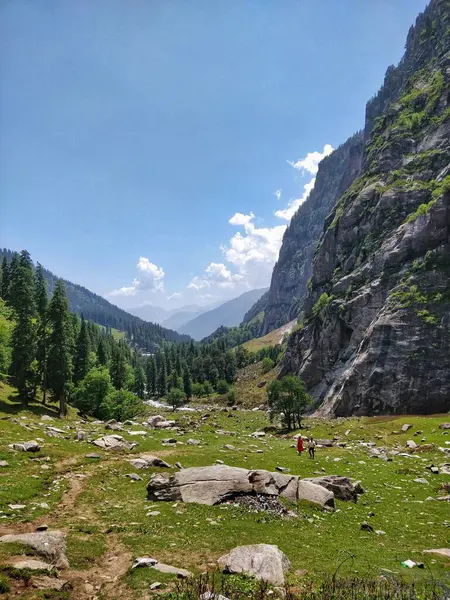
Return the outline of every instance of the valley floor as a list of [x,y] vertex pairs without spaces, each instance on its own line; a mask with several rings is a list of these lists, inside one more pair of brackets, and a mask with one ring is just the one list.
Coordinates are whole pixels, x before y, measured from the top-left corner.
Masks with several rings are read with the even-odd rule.
[[[420,581],[433,577],[448,584],[449,558],[423,552],[428,549],[450,547],[450,503],[434,498],[450,494],[450,431],[438,427],[450,419],[449,415],[427,417],[357,418],[328,421],[309,419],[304,424],[316,438],[335,439],[333,447],[318,448],[315,460],[296,454],[292,432],[287,435],[272,428],[264,411],[204,409],[198,412],[169,413],[181,430],[169,431],[145,429],[142,424],[127,426],[118,434],[139,444],[133,451],[107,452],[84,440],[75,440],[77,430],[83,430],[90,439],[117,432],[105,430],[104,423],[82,422],[74,413],[65,421],[58,420],[54,409],[33,405],[25,412],[14,400],[11,389],[4,386],[0,391],[0,464],[8,463],[0,468],[0,534],[34,531],[40,523],[67,533],[67,555],[71,566],[59,574],[72,585],[72,590],[44,595],[8,566],[24,550],[16,544],[0,544],[0,573],[11,589],[4,598],[100,599],[142,599],[162,592],[149,592],[150,584],[157,581],[171,589],[173,578],[149,568],[129,570],[135,557],[146,556],[198,573],[215,568],[217,558],[238,545],[260,543],[277,544],[293,563],[287,581],[298,590],[305,580],[315,580],[338,569],[340,575],[383,576]],[[287,519],[274,514],[249,512],[247,508],[230,504],[218,506],[146,501],[146,486],[151,470],[136,470],[128,461],[148,451],[172,464],[178,461],[185,467],[213,465],[218,459],[228,465],[273,471],[279,465],[303,477],[325,474],[346,475],[361,481],[365,491],[356,504],[338,501],[334,512],[323,512],[307,504],[294,507],[299,517]],[[37,439],[41,447],[39,453],[17,452],[7,445]],[[371,457],[370,442],[386,449],[392,461]],[[424,452],[411,452],[404,447],[408,439],[424,447]],[[400,563],[408,559],[424,564],[424,568],[404,569]],[[134,481],[124,475],[136,472],[142,479]],[[376,531],[361,531],[364,520]],[[163,444],[164,438],[175,437],[177,444]],[[262,438],[251,437],[254,431],[266,431]],[[413,425],[409,432],[400,432],[404,423]],[[62,430],[53,438],[49,426]],[[133,435],[129,432],[146,430],[146,435]],[[428,467],[437,466],[440,472],[434,475]],[[190,438],[200,441],[198,445],[187,444]],[[42,420],[43,415],[51,415],[55,421]],[[150,469],[170,473],[175,469]],[[99,454],[100,458],[88,458],[91,453]]]

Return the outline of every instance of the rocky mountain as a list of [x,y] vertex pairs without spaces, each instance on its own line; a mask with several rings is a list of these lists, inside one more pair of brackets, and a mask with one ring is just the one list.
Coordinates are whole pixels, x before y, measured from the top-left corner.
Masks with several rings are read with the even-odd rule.
[[264,307],[254,307],[257,311],[264,310],[264,318],[261,334],[265,334],[296,318],[299,314],[308,291],[307,287],[312,271],[312,259],[323,230],[323,223],[338,199],[353,181],[360,171],[363,147],[363,136],[361,132],[354,135],[330,155],[321,161],[317,175],[315,185],[308,198],[293,217],[285,233],[278,260],[273,271],[270,288],[266,298]]
[[[163,327],[155,323],[148,323],[110,303],[104,298],[79,285],[63,279],[65,284],[70,310],[78,314],[82,314],[85,318],[101,325],[123,331],[140,347],[150,351],[154,350],[163,341],[181,342],[190,340],[188,336],[183,336],[172,330]],[[50,296],[53,292],[58,277],[45,268],[43,270]],[[0,261],[5,255],[9,262],[13,254],[12,250],[0,249]]]
[[198,316],[178,329],[179,333],[186,334],[197,340],[201,340],[214,332],[221,326],[232,327],[239,325],[242,321],[245,314],[259,299],[267,290],[267,288],[249,291],[221,305]]
[[157,323],[171,329],[175,330],[202,313],[211,309],[214,305],[203,307],[192,305],[188,305],[175,309],[167,309],[149,304],[144,305],[129,309],[130,313],[146,321]]
[[324,231],[314,256],[309,291],[304,304],[304,318],[297,331],[291,336],[281,372],[294,372],[303,378],[317,403],[319,413],[336,415],[402,413],[432,413],[448,411],[450,404],[450,0],[432,0],[408,33],[404,56],[397,67],[389,67],[382,88],[367,104],[362,165],[359,175],[341,197],[325,222]]

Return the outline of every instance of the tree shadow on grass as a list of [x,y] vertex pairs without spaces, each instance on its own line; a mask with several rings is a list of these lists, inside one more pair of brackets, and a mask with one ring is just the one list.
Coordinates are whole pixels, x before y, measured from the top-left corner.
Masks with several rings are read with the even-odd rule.
[[28,406],[24,404],[23,400],[17,393],[13,393],[8,396],[6,401],[0,399],[0,413],[4,413],[10,415],[15,415],[22,411],[28,410],[35,415],[40,416],[47,415],[55,418],[59,418],[59,413],[57,405],[44,405],[38,401],[29,401]]

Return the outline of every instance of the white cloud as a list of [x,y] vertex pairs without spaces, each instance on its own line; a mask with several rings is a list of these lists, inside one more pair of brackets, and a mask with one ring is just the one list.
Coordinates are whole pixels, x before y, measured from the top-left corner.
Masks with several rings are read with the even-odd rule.
[[188,285],[189,288],[197,290],[216,286],[220,288],[233,288],[237,282],[242,281],[242,276],[239,274],[234,274],[222,263],[210,263],[202,276],[195,276]]
[[240,213],[236,213],[230,218],[228,222],[233,225],[245,225],[251,221],[254,217],[253,211],[249,213],[251,214],[247,215]]
[[290,221],[293,216],[297,211],[301,204],[303,204],[308,197],[310,193],[314,187],[315,181],[315,177],[310,181],[304,185],[304,191],[301,197],[290,201],[288,205],[285,209],[275,211],[274,215],[279,218],[284,219]]
[[293,168],[300,170],[303,174],[305,171],[313,175],[317,174],[318,166],[322,159],[329,155],[334,151],[333,147],[329,144],[325,144],[322,152],[315,151],[307,154],[304,158],[297,161],[287,161]]
[[[258,227],[255,223],[256,217],[252,211],[248,214],[237,212],[227,221],[232,225],[243,228],[232,236],[228,243],[220,246],[226,262],[231,266],[221,263],[210,263],[203,275],[195,276],[191,281],[188,286],[193,293],[206,289],[214,288],[223,297],[226,288],[235,292],[269,285],[273,267],[278,258],[279,252],[287,225],[283,224],[270,227]],[[301,196],[290,200],[286,207],[275,211],[275,216],[288,222],[308,197],[315,184],[315,178],[321,160],[333,152],[332,145],[325,144],[322,152],[315,151],[309,153],[303,158],[293,162],[288,161],[293,168],[310,175],[310,179],[303,187],[303,192]],[[273,194],[280,202],[282,195],[282,189],[277,189]]]
[[106,295],[110,296],[133,296],[139,291],[145,291],[160,292],[164,291],[164,280],[165,274],[164,270],[153,263],[146,257],[141,256],[138,260],[136,267],[141,274],[138,278],[133,279],[131,286],[123,287],[113,290]]

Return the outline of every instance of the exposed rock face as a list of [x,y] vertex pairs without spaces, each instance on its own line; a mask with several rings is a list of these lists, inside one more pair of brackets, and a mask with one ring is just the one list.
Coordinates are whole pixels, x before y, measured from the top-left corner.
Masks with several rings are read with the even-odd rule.
[[220,566],[225,572],[232,573],[242,573],[253,576],[259,579],[275,585],[284,585],[285,580],[284,573],[289,570],[291,565],[289,559],[276,545],[260,544],[241,546],[235,548],[230,553],[219,558],[218,562]]
[[44,532],[17,534],[9,534],[0,537],[0,543],[9,543],[13,542],[22,544],[31,548],[39,555],[46,559],[58,568],[68,568],[69,564],[66,554],[66,548],[65,533],[60,531],[48,531]]
[[304,327],[291,336],[281,373],[294,372],[304,379],[319,408],[318,414],[339,416],[396,413],[430,413],[447,411],[450,406],[450,61],[450,6],[448,0],[433,0],[409,33],[405,55],[397,68],[389,67],[382,90],[367,104],[363,164],[360,175],[342,196],[325,223],[325,230],[314,257],[310,290],[304,304]]
[[[340,196],[348,187],[360,171],[362,154],[362,133],[357,133],[320,163],[314,188],[292,219],[285,233],[277,264],[274,268],[269,293],[260,300],[259,311],[265,310],[261,334],[264,334],[275,329],[299,316],[303,302],[308,292],[308,281],[312,273],[312,259],[323,229],[323,223]],[[256,308],[249,312],[249,316],[254,316]]]
[[308,478],[302,481],[308,481],[323,487],[334,494],[334,497],[346,501],[352,501],[357,502],[358,495],[364,492],[361,486],[353,484],[350,478],[338,476],[321,476],[323,477]]
[[259,494],[275,496],[282,496],[292,501],[306,500],[321,506],[334,507],[334,494],[318,484],[301,479],[297,476],[269,472],[263,470],[255,471],[223,465],[216,465],[208,467],[188,468],[168,476],[160,474],[152,475],[147,486],[148,500],[155,500],[192,502],[209,505],[214,505],[239,495]]

